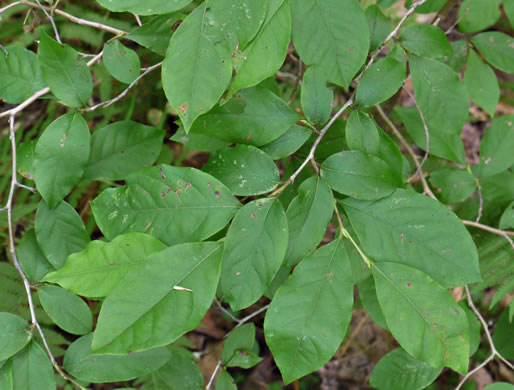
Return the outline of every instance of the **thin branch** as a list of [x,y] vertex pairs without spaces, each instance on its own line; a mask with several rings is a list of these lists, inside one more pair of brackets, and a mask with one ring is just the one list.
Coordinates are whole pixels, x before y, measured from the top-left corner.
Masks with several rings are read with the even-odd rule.
[[479,365],[472,370],[467,373],[459,383],[455,390],[459,390],[463,385],[473,374],[493,360],[496,355],[505,364],[512,369],[514,369],[514,365],[502,356],[497,350],[492,339],[488,326],[485,320],[481,314],[476,307],[472,299],[468,286],[466,284],[465,288],[467,296],[467,300],[468,304],[475,314],[479,320],[483,327],[488,341],[491,348],[491,355],[484,361]]
[[135,19],[137,24],[139,27],[142,26],[142,23],[140,18],[139,15],[138,15],[134,13],[131,14],[133,15]]
[[[47,87],[37,92],[22,103],[15,107],[9,110],[0,113],[0,118],[15,115],[20,112],[39,98],[44,95],[50,92],[50,88]],[[103,57],[103,51],[99,53],[87,63],[87,66],[90,67]]]
[[514,238],[514,232],[506,231],[498,229],[472,221],[466,220],[461,220],[461,222],[465,225],[474,227],[479,229],[484,230],[497,235],[501,236],[507,240],[513,249],[514,249],[514,243],[512,239],[508,236],[513,236]]
[[475,220],[476,223],[479,223],[482,216],[483,210],[483,205],[484,199],[483,201],[482,189],[479,181],[476,177],[475,181],[476,181],[477,190],[479,198],[479,207],[477,217]]
[[30,284],[18,260],[14,240],[15,235],[12,216],[13,210],[13,203],[14,193],[17,187],[22,187],[17,180],[17,151],[14,126],[15,114],[9,116],[9,137],[11,142],[12,160],[11,182],[6,205],[3,209],[7,210],[8,237],[9,245],[9,250],[13,263],[23,282],[27,298],[32,324],[32,331],[36,328],[40,335],[43,345],[52,364],[56,371],[66,380],[84,390],[86,389],[77,383],[59,367],[49,347],[48,343],[35,314],[35,307],[32,298]]
[[417,102],[415,97],[403,83],[402,87],[407,93],[413,102],[417,110],[419,115],[422,122],[425,133],[426,141],[425,150],[425,154],[421,162],[417,168],[416,174],[421,177],[423,174],[422,169],[429,155],[429,151],[430,141],[429,130],[427,125],[423,114]]
[[41,9],[50,22],[54,31],[55,36],[58,43],[62,44],[62,42],[56,25],[53,16],[50,15],[40,2],[39,0],[35,0],[40,9]]
[[5,48],[4,46],[0,44],[0,50],[2,50],[5,54],[6,57],[8,57],[9,53]]
[[141,79],[149,73],[161,66],[163,62],[158,63],[149,67],[134,80],[121,94],[112,99],[84,109],[84,111],[89,112],[93,111],[101,107],[107,107],[120,100],[128,93],[133,86],[137,84],[140,79]]
[[220,369],[222,365],[222,363],[221,359],[220,359],[217,364],[214,371],[211,376],[207,384],[205,389],[208,390],[210,390],[215,378],[216,378],[217,374]]
[[[58,15],[63,17],[79,25],[88,26],[97,29],[106,31],[116,35],[124,35],[128,32],[103,24],[79,18],[58,9],[55,9],[54,12]],[[34,8],[41,8],[38,4],[25,0],[21,0],[13,3],[5,7],[0,9],[0,15],[4,12],[11,8],[15,6],[21,5],[25,5]],[[52,10],[50,7],[42,6],[41,9],[48,11]]]
[[391,129],[394,135],[396,136],[412,158],[417,169],[418,174],[424,190],[424,193],[434,199],[437,199],[430,188],[422,171],[421,166],[418,160],[418,157],[413,150],[409,144],[387,115],[378,104],[375,107],[382,118],[388,125]]

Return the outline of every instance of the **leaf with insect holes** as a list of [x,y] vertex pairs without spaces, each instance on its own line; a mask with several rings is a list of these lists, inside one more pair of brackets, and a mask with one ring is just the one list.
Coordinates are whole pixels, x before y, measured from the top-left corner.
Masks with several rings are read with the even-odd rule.
[[204,240],[225,227],[241,205],[225,185],[207,173],[191,168],[161,165],[137,171],[126,177],[127,186],[105,189],[90,205],[100,230],[110,241],[120,234],[130,232],[142,232],[152,235],[168,245],[172,245],[184,242],[192,242]]

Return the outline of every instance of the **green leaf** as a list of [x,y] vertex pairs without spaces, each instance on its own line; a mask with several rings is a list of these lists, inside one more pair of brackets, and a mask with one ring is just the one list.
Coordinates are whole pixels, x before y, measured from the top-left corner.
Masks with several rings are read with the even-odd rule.
[[383,160],[375,156],[359,151],[348,151],[335,154],[326,159],[321,166],[321,175],[334,190],[343,194],[359,199],[367,200],[380,199],[394,192],[396,188],[402,186],[401,181]]
[[465,299],[458,302],[458,303],[465,313],[467,317],[469,327],[470,341],[470,350],[469,357],[473,356],[478,349],[481,341],[481,324],[477,318],[475,314],[469,307]]
[[403,348],[416,359],[421,360],[436,368],[449,367],[463,374],[467,372],[469,355],[469,329],[466,315],[447,290],[421,271],[403,264],[387,262],[372,263],[372,269],[375,280],[378,299],[390,331]]
[[31,338],[31,333],[29,329],[29,324],[24,320],[22,318],[10,313],[4,312],[0,312],[0,360],[5,360],[12,356],[25,347]]
[[480,163],[478,173],[479,177],[491,176],[506,170],[514,164],[514,115],[510,115],[496,118],[486,131],[481,143],[480,152]]
[[289,242],[286,254],[285,265],[290,267],[296,264],[304,257],[313,251],[322,240],[329,222],[333,213],[333,208],[328,206],[333,204],[333,196],[330,188],[325,181],[317,177],[313,177],[304,181],[298,189],[298,194],[291,202],[286,213],[289,229]]
[[[455,132],[452,133],[441,131],[441,128],[429,127],[429,153],[436,156],[463,163],[465,162],[465,157],[464,146],[459,134]],[[411,106],[409,107],[395,107],[394,111],[400,118],[406,127],[409,133],[418,147],[424,150],[426,149],[426,134],[417,107]]]
[[491,384],[485,387],[484,390],[512,390],[514,389],[514,385],[510,384],[506,382],[496,382],[498,383]]
[[233,310],[240,310],[249,306],[257,301],[264,293],[280,268],[287,250],[288,234],[287,218],[280,202],[274,198],[269,199],[257,199],[247,204],[238,211],[228,231],[224,247],[221,278],[221,285],[226,299],[230,304]]
[[165,365],[163,365],[160,369],[153,372],[145,379],[145,385],[142,389],[148,389],[146,385],[150,385],[149,389],[158,390],[174,390],[178,389],[187,390],[202,390],[204,387],[204,380],[201,371],[193,359],[192,353],[183,348],[179,348],[171,345],[168,349],[171,356]]
[[274,160],[285,158],[293,154],[308,140],[312,133],[312,132],[309,128],[301,126],[294,125],[277,139],[261,147],[261,149],[266,153]]
[[151,166],[156,160],[160,152],[164,135],[163,131],[152,127],[146,126],[136,122],[125,120],[110,124],[94,132],[91,138],[91,152],[90,157],[84,172],[83,179],[96,180],[119,180],[123,179],[130,173],[139,169]]
[[379,131],[375,123],[368,114],[358,111],[352,111],[346,124],[345,135],[346,143],[350,149],[364,152],[375,155],[378,153],[380,140]]
[[161,165],[135,172],[127,177],[127,186],[106,189],[90,204],[98,226],[107,239],[111,240],[120,234],[128,232],[144,232],[157,238],[169,246],[179,243],[199,241],[208,238],[226,226],[241,205],[223,184],[213,177],[194,168],[176,167]]
[[504,309],[498,320],[493,336],[493,341],[499,353],[503,356],[508,359],[514,359],[514,341],[512,337],[512,332],[513,324],[509,319],[509,311],[506,309]]
[[369,107],[382,102],[393,96],[401,87],[406,77],[406,65],[402,62],[398,61],[391,57],[386,57],[372,65],[363,75],[357,89],[356,99],[356,103],[365,107]]
[[271,158],[264,152],[254,146],[246,145],[237,145],[235,148],[229,147],[212,154],[210,159],[203,169],[206,173],[210,174],[218,179],[227,186],[234,195],[243,196],[257,195],[266,193],[272,191],[280,182],[280,175],[277,167]]
[[242,52],[237,50],[232,53],[234,69],[236,73],[228,94],[229,98],[242,88],[246,88],[257,85],[262,81],[275,74],[283,64],[289,47],[291,31],[291,18],[289,8],[288,0],[268,0],[268,5],[266,17],[262,25],[260,30],[254,39]]
[[46,128],[36,144],[34,166],[34,179],[38,190],[48,204],[50,208],[54,208],[71,190],[80,180],[90,155],[90,133],[86,122],[79,113],[70,113],[59,117]]
[[464,77],[464,83],[473,102],[486,111],[492,116],[494,116],[495,109],[500,97],[500,88],[495,74],[491,67],[483,62],[474,50],[470,50],[469,57],[467,63],[466,71]]
[[476,185],[474,177],[466,170],[454,168],[449,168],[447,169],[443,169],[431,172],[430,177],[430,182],[433,186],[438,188],[437,194],[439,195],[442,202],[448,204],[454,204],[463,201],[473,194],[476,189]]
[[30,180],[34,179],[33,175],[34,169],[35,147],[37,140],[32,140],[30,141],[25,141],[18,145],[17,152],[17,170],[19,174],[26,178]]
[[514,27],[514,0],[503,0],[503,5],[504,11],[506,15],[508,20],[509,20],[511,28],[512,27]]
[[104,47],[103,63],[108,71],[113,77],[122,82],[128,84],[132,83],[139,75],[140,71],[140,61],[138,56],[135,51],[126,47],[118,40],[114,40],[105,44]]
[[228,335],[228,336],[224,342],[222,351],[221,360],[225,366],[233,357],[237,351],[251,351],[256,343],[255,336],[255,326],[253,323],[249,323],[233,329]]
[[37,55],[31,51],[24,48],[10,48],[8,57],[1,53],[0,56],[0,99],[3,99],[6,103],[13,104],[18,104],[23,102],[36,92],[46,87],[45,83]]
[[291,278],[277,290],[266,315],[264,325],[266,341],[282,374],[283,379],[286,384],[318,369],[329,361],[342,342],[352,314],[353,296],[353,284],[349,262],[341,239],[337,239],[319,249],[313,254],[302,261],[295,269]]
[[[432,136],[449,139],[448,143],[456,142],[452,140],[459,136],[462,128],[467,119],[469,107],[469,98],[466,89],[455,72],[446,65],[437,60],[409,55],[409,60],[416,100],[423,114],[429,130],[431,142]],[[463,154],[459,149],[453,151],[459,159],[452,159],[457,162],[463,162]],[[437,149],[430,147],[431,152],[437,154]],[[425,147],[425,142],[418,146]]]
[[38,243],[42,251],[48,260],[56,269],[60,269],[64,264],[68,256],[84,249],[90,240],[82,219],[72,206],[63,201],[57,205],[54,209],[49,209],[45,202],[41,201],[37,211],[35,223],[35,230]]
[[252,367],[259,363],[263,359],[258,356],[259,347],[255,339],[255,327],[253,323],[250,323],[234,329],[229,334],[223,345],[222,355],[221,359],[225,366],[230,367],[239,367],[247,369]]
[[452,48],[443,30],[439,27],[428,24],[416,24],[403,31],[399,38],[400,44],[406,49],[420,56],[436,58],[448,56],[452,54]]
[[146,0],[142,2],[139,0],[97,0],[101,6],[115,12],[130,12],[139,15],[143,15],[164,14],[176,11],[182,9],[193,0]]
[[370,385],[381,390],[390,390],[405,389],[418,390],[426,388],[431,383],[439,376],[441,369],[435,368],[424,362],[416,359],[410,355],[402,348],[396,348],[382,357],[373,370],[370,379]]
[[66,105],[73,107],[80,107],[86,105],[92,93],[93,87],[91,74],[85,62],[77,59],[77,52],[72,48],[65,44],[60,44],[49,37],[46,33],[42,32],[41,34],[38,54],[44,79],[55,96]]
[[500,70],[507,73],[514,73],[514,39],[506,34],[494,31],[492,32],[485,32],[474,36],[471,41],[484,57],[488,63]]
[[170,104],[177,112],[187,133],[196,118],[202,114],[208,112],[216,103],[230,82],[232,72],[231,67],[231,54],[224,42],[213,42],[205,30],[208,22],[203,17],[207,3],[199,6],[189,15],[185,19],[171,38],[162,67],[162,82],[165,93]]
[[150,373],[162,367],[170,359],[170,354],[167,348],[158,348],[142,352],[134,352],[120,356],[112,355],[97,355],[91,354],[91,345],[93,334],[89,334],[78,339],[69,346],[64,357],[63,368],[75,377],[84,381],[100,383],[110,382],[125,381],[133,379]]
[[369,28],[370,42],[370,51],[376,50],[385,40],[390,33],[392,24],[390,19],[385,16],[380,8],[377,5],[373,4],[366,8],[365,13],[367,20]]
[[215,390],[237,390],[237,386],[235,381],[229,373],[224,369],[223,369],[219,375],[216,381],[216,385]]
[[343,2],[336,0],[327,0],[322,3],[316,0],[291,0],[292,32],[292,37],[295,48],[303,61],[307,66],[318,65],[325,73],[328,80],[347,89],[352,79],[364,63],[367,57],[370,41],[366,17],[358,1],[354,0],[348,0]]
[[7,361],[0,362],[0,389],[3,390],[13,390],[12,375],[12,360],[5,360]]
[[379,147],[376,155],[388,164],[390,169],[392,169],[396,176],[401,180],[403,176],[403,167],[405,163],[406,159],[402,154],[400,150],[393,140],[389,137],[390,136],[378,127],[379,138],[380,137]]
[[182,21],[187,15],[180,13],[172,13],[158,16],[150,20],[123,37],[138,43],[138,44],[148,48],[159,55],[164,56],[169,43],[170,39],[174,32],[177,23]]
[[507,170],[498,174],[491,176],[481,177],[480,182],[482,189],[482,194],[485,200],[505,201],[507,202],[514,199],[514,173]]
[[240,91],[225,105],[215,108],[207,114],[199,118],[193,125],[190,132],[207,136],[231,143],[250,144],[256,146],[264,145],[271,142],[284,133],[300,119],[298,114],[293,110],[280,98],[265,88],[255,87]]
[[458,24],[460,30],[465,33],[472,33],[482,31],[495,24],[500,17],[500,13],[499,6],[502,0],[466,0],[466,2],[461,3],[458,14],[459,26]]
[[90,242],[83,251],[71,255],[61,269],[46,276],[44,281],[58,284],[74,293],[91,298],[98,298],[108,296],[124,278],[127,273],[147,261],[149,256],[166,248],[164,244],[151,236],[141,233],[127,233],[116,237],[110,242],[97,240]]
[[56,390],[56,384],[54,371],[51,363],[45,351],[36,342],[32,342],[22,351],[14,356],[12,363],[12,372],[14,389],[35,390]]
[[342,203],[352,225],[368,255],[378,262],[391,261],[405,264],[423,271],[446,288],[461,286],[481,280],[476,247],[464,225],[447,207],[432,199],[414,192],[400,189],[388,197],[377,201],[361,201],[353,199],[345,199]]
[[333,92],[325,86],[327,82],[323,70],[318,66],[312,66],[304,73],[301,90],[301,106],[306,118],[311,122],[319,126],[321,126],[329,120],[332,108],[331,107],[334,97]]
[[[203,317],[213,301],[220,275],[222,247],[219,243],[208,242],[175,245],[151,256],[146,263],[135,269],[130,271],[107,298],[102,305],[92,343],[92,350],[101,353],[125,354],[131,351],[141,351],[169,344],[185,333],[195,328]],[[158,327],[153,325],[156,320],[160,323]]]
[[453,53],[449,56],[444,58],[444,62],[456,72],[459,72],[467,61],[468,57],[469,47],[468,41],[462,39],[452,42],[451,43]]
[[48,273],[54,270],[54,267],[48,262],[37,241],[35,231],[33,228],[24,233],[23,237],[19,243],[17,249],[17,258],[23,270],[29,281],[33,284],[37,283]]
[[268,5],[268,0],[240,0],[236,1],[230,0],[218,0],[210,4],[210,8],[206,14],[206,18],[211,18],[214,22],[220,25],[220,38],[224,38],[231,52],[237,55],[238,51],[244,49],[255,37],[259,31],[267,15]]
[[507,229],[514,229],[514,201],[509,204],[509,205],[504,211],[501,217],[499,227],[500,225],[500,229],[506,230]]
[[90,333],[92,330],[93,321],[91,312],[86,302],[68,290],[55,286],[46,285],[38,288],[38,296],[43,308],[53,321],[62,329],[69,333],[79,335]]

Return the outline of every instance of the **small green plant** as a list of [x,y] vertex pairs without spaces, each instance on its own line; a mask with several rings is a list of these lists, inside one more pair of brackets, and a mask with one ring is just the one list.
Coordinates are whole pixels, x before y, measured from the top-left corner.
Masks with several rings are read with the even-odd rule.
[[[0,237],[7,243],[9,262],[0,262],[0,389],[85,389],[108,381],[145,389],[236,389],[233,374],[261,363],[263,348],[270,351],[286,385],[325,366],[343,343],[354,307],[355,285],[360,303],[377,324],[390,332],[398,344],[377,363],[369,384],[379,389],[425,389],[447,368],[459,373],[457,389],[490,360],[513,369],[512,317],[514,209],[514,115],[503,115],[497,110],[504,73],[514,73],[514,39],[506,33],[514,22],[513,0],[410,0],[401,11],[392,0],[145,0],[99,0],[78,5],[64,0],[23,0],[0,7],[2,20],[0,63],[0,93],[8,126],[2,141],[0,168],[13,173],[0,181],[5,204],[0,217]],[[231,324],[215,369],[204,380],[185,335],[197,328],[209,309],[225,313]],[[465,148],[460,132],[479,110],[487,126],[478,151]],[[488,313],[504,309],[493,335],[474,301],[487,288],[495,290]],[[487,358],[470,367],[483,334]],[[418,22],[420,14],[436,14],[431,24]],[[487,389],[513,389],[510,384],[496,383]],[[19,34],[24,22],[27,34]]]

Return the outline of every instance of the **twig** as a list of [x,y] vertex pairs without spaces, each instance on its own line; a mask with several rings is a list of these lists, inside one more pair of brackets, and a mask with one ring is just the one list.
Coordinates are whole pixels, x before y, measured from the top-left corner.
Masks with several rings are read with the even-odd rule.
[[343,346],[340,351],[337,355],[337,360],[341,360],[353,341],[360,331],[366,322],[368,318],[368,315],[365,311],[363,316],[357,325],[353,330],[349,338],[345,344]]
[[14,125],[15,113],[9,116],[9,137],[11,142],[12,158],[12,173],[11,182],[6,205],[4,208],[7,212],[9,251],[15,267],[23,281],[30,312],[32,325],[32,331],[36,328],[40,335],[43,345],[54,368],[63,378],[81,389],[86,389],[77,383],[68,375],[63,371],[57,363],[49,347],[48,343],[35,314],[35,308],[31,294],[31,286],[17,258],[14,240],[14,231],[12,218],[14,193],[17,187],[26,187],[19,184],[17,180],[17,155],[15,133]]
[[353,94],[350,98],[341,108],[330,120],[324,127],[320,132],[318,136],[310,150],[308,155],[297,170],[293,173],[285,183],[271,194],[271,196],[277,196],[281,194],[286,187],[293,183],[296,178],[301,172],[304,168],[314,157],[315,152],[322,139],[328,130],[331,126],[353,102]]
[[222,362],[220,358],[207,384],[205,389],[208,390],[210,390],[216,376],[222,365]]
[[47,11],[40,2],[39,0],[35,0],[40,9],[41,9],[50,22],[54,31],[55,36],[58,43],[62,44],[62,42],[54,19]]
[[158,63],[149,67],[134,80],[121,94],[110,100],[103,102],[91,107],[85,108],[84,111],[89,112],[93,111],[101,107],[107,107],[120,100],[128,93],[133,86],[137,84],[139,80],[149,73],[158,68],[162,65],[162,61]]
[[455,390],[459,390],[467,380],[471,376],[480,369],[492,361],[496,355],[502,362],[512,369],[514,369],[514,365],[512,364],[499,353],[496,348],[493,341],[487,324],[485,320],[476,307],[472,299],[468,286],[465,286],[467,296],[467,300],[468,304],[475,314],[481,323],[483,327],[488,341],[491,348],[491,355],[484,361],[479,365],[472,370],[467,373],[459,383]]
[[[124,35],[128,32],[103,24],[79,18],[58,9],[55,9],[55,13],[60,16],[64,17],[72,22],[80,25],[92,27],[97,29],[106,31],[116,35]],[[25,0],[21,0],[10,4],[5,7],[0,9],[0,15],[4,12],[11,8],[15,6],[22,5],[29,6],[33,8],[41,8],[38,4]],[[42,5],[41,9],[47,10],[47,11],[52,9]]]
[[138,15],[134,13],[131,14],[134,16],[134,17],[138,26],[142,26],[142,23],[140,18],[139,15]]
[[[37,92],[22,103],[15,107],[9,110],[0,113],[0,118],[15,115],[20,112],[35,101],[40,97],[50,92],[50,88],[47,87]],[[87,63],[87,66],[90,67],[100,59],[103,55],[103,51],[99,53]]]
[[288,104],[289,106],[292,102],[295,96],[299,86],[303,70],[302,61],[299,61],[298,64],[298,75],[296,78],[294,86],[292,90],[288,101]]
[[416,174],[419,176],[423,175],[422,169],[429,155],[429,149],[430,141],[429,130],[427,125],[423,114],[417,102],[415,97],[403,83],[402,87],[407,93],[412,100],[417,110],[422,122],[425,133],[426,141],[425,154],[421,162],[417,168]]
[[0,50],[2,50],[5,54],[7,58],[9,54],[9,53],[5,48],[4,46],[0,44]]
[[477,190],[479,198],[479,207],[477,217],[475,220],[476,223],[480,223],[479,222],[482,216],[483,210],[483,200],[482,189],[479,181],[476,177],[475,181],[476,181]]
[[391,129],[394,135],[396,136],[412,158],[417,169],[418,175],[422,184],[424,191],[424,193],[434,199],[437,199],[430,188],[422,171],[421,166],[418,160],[418,157],[413,150],[409,144],[387,115],[378,104],[375,107],[382,118],[388,125]]
[[501,236],[507,240],[513,249],[514,249],[514,243],[512,239],[508,236],[513,236],[514,238],[514,232],[506,231],[498,229],[485,225],[473,221],[465,220],[461,220],[461,222],[465,225],[474,227],[479,229],[484,230],[497,235]]

